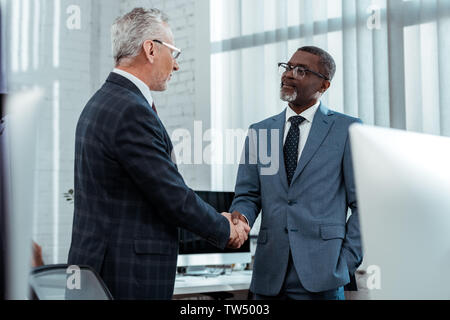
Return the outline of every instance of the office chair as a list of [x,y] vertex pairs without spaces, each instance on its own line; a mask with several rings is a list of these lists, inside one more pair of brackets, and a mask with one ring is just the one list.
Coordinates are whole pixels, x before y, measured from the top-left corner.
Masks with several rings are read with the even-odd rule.
[[105,284],[98,274],[90,266],[78,266],[80,272],[74,272],[68,271],[69,265],[65,264],[47,265],[35,268],[30,272],[29,282],[31,289],[31,293],[32,299],[39,300],[113,300],[112,296]]

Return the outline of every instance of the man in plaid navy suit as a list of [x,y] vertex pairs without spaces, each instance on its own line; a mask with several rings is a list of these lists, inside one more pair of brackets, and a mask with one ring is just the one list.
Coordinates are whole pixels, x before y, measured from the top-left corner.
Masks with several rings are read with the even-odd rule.
[[243,224],[234,227],[229,213],[221,214],[200,199],[185,183],[171,157],[173,147],[169,137],[157,114],[150,91],[165,91],[172,72],[179,70],[176,60],[181,51],[173,46],[173,36],[168,24],[167,15],[156,9],[148,10],[137,8],[115,21],[112,30],[113,47],[116,67],[103,86],[90,100],[80,116],[76,132],[75,181],[75,206],[72,241],[68,260],[68,264],[92,266],[102,277],[115,299],[172,299],[175,280],[178,245],[178,227],[182,227],[206,239],[219,248],[239,248],[247,238],[249,228]]

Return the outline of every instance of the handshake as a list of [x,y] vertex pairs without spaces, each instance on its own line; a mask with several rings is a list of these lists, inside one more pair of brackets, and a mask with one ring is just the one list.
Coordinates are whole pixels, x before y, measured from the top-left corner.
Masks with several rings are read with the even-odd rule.
[[230,224],[230,238],[227,247],[233,249],[239,249],[244,243],[248,239],[248,235],[250,231],[250,228],[244,216],[243,216],[238,212],[236,211],[231,214],[225,212],[221,214],[226,218],[227,218]]

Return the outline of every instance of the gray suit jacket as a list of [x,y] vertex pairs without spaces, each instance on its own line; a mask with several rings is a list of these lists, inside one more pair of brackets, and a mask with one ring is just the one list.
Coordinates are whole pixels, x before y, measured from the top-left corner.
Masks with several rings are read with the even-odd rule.
[[[300,159],[290,187],[288,185],[283,153],[283,143],[285,119],[285,111],[278,115],[251,126],[249,132],[264,133],[255,135],[248,134],[241,163],[239,167],[234,200],[229,212],[238,211],[246,216],[252,227],[261,210],[262,220],[256,250],[251,291],[258,294],[273,296],[279,294],[285,276],[290,250],[297,273],[304,287],[311,292],[319,292],[337,288],[349,283],[349,275],[353,274],[362,261],[362,253],[348,129],[351,124],[361,120],[328,110],[322,103],[314,118],[308,139]],[[272,162],[267,163],[265,155],[273,156]],[[348,209],[352,209],[352,214],[346,222]],[[267,153],[265,149],[263,144],[267,144]],[[275,172],[271,169],[279,167]]]

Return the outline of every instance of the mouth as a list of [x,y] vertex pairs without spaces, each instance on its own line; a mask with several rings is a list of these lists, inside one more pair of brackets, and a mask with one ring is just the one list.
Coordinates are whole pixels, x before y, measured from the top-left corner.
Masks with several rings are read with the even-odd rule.
[[295,90],[296,89],[295,87],[283,82],[281,84],[281,89]]
[[281,88],[288,88],[293,89],[296,88],[292,85],[290,85],[290,83],[286,81],[283,81],[282,79],[281,84]]

